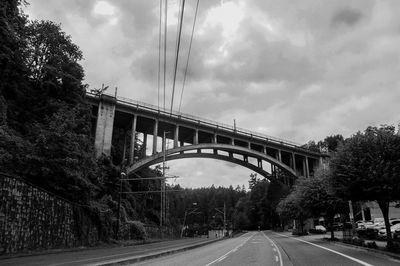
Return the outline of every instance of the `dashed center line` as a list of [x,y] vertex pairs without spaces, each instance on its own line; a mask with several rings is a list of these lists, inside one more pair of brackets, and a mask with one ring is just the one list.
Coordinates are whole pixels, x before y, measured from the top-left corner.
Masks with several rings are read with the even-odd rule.
[[220,257],[213,261],[205,265],[206,266],[212,265],[213,264],[217,262],[219,262],[223,260],[231,253],[235,252],[241,247],[250,239],[255,235],[253,233],[253,235],[249,237],[243,242],[239,245],[234,248]]
[[280,263],[280,266],[283,266],[283,262],[281,253],[280,253],[279,249],[272,239],[271,240],[268,236],[267,237],[263,231],[262,233],[267,240],[271,243],[271,246],[273,246],[273,250],[278,253],[278,256],[275,255],[275,260]]

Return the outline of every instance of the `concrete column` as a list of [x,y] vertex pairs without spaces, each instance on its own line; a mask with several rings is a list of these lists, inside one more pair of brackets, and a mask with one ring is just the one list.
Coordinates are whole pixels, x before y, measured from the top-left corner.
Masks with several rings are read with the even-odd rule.
[[309,157],[305,157],[305,175],[308,179],[310,176],[309,165],[308,158]]
[[157,144],[158,128],[158,120],[155,120],[153,131],[153,145],[152,149],[153,149],[152,153],[154,156],[157,152]]
[[251,143],[249,141],[247,146],[249,150],[250,148],[251,150]]
[[146,155],[147,147],[147,133],[144,133],[143,138],[143,145],[144,155],[143,153],[144,157],[148,156]]
[[127,137],[126,130],[124,130],[124,140],[123,153],[122,162],[124,162],[126,158],[126,151],[127,141]]
[[110,96],[102,95],[101,99],[99,103],[98,113],[96,127],[95,143],[96,157],[100,157],[103,154],[110,156],[112,141],[113,126],[115,113],[115,98]]
[[257,159],[258,161],[258,167],[262,169],[263,169],[262,162],[262,160],[261,159]]
[[217,149],[213,149],[213,153],[214,155],[218,155],[218,153]]
[[178,147],[179,139],[178,141],[179,135],[179,125],[177,125],[175,126],[174,139],[174,148],[177,148]]
[[266,154],[267,154],[266,146],[263,146],[263,153]]
[[198,144],[198,129],[195,129],[193,141],[193,144],[196,145]]
[[216,144],[217,142],[217,135],[215,134],[214,133],[212,143]]
[[294,152],[293,155],[293,168],[295,171],[296,173],[296,162],[295,157],[296,159],[295,154]]
[[129,155],[130,160],[130,164],[133,164],[134,162],[135,155],[135,151],[136,135],[137,116],[136,114],[133,116],[132,125],[132,133],[130,147],[130,157]]
[[302,173],[305,178],[306,176],[306,168],[305,159],[303,156],[302,165]]
[[247,162],[248,162],[248,156],[247,155],[243,155],[244,161]]
[[278,150],[277,155],[278,158],[277,158],[279,162],[282,162],[281,150]]
[[236,145],[233,143],[235,143],[234,139],[232,137],[231,141],[231,145]]

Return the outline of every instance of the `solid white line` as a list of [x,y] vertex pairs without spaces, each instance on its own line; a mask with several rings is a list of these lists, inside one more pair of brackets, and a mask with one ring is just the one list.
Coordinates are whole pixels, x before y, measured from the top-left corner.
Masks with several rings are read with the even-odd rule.
[[354,261],[361,264],[361,265],[368,266],[374,266],[370,264],[355,258],[342,253],[325,247],[300,239],[296,238],[281,234],[275,233],[275,234],[289,238],[295,239],[295,240],[309,244],[320,248],[326,250],[344,257]]
[[[267,240],[269,240],[270,243],[276,248],[279,258],[278,257],[280,264],[280,266],[283,266],[283,262],[281,253],[278,247],[274,242],[274,241],[267,236],[266,236],[264,232],[262,232],[262,233]],[[276,256],[275,257],[276,259]]]
[[220,261],[221,261],[226,258],[229,254],[236,251],[242,246],[250,239],[255,235],[253,233],[253,235],[249,237],[243,242],[237,246],[220,257],[213,261],[205,265],[206,266],[208,266]]

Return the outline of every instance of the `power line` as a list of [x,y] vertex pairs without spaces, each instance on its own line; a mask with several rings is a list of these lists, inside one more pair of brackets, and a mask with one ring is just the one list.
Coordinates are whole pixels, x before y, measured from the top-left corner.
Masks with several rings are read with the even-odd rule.
[[171,102],[171,112],[172,114],[174,95],[175,89],[176,77],[178,61],[180,45],[181,38],[181,34],[183,21],[183,17],[185,4],[185,0],[183,0],[182,3],[182,8],[180,16],[181,17],[180,20],[178,42],[176,51],[175,64],[174,71],[173,84]]
[[185,70],[183,83],[181,93],[179,107],[178,111],[180,112],[182,101],[185,84],[186,80],[188,67],[192,44],[194,32],[197,15],[198,12],[199,0],[197,0],[197,3],[195,13],[192,30],[191,36],[188,53]]
[[163,108],[165,111],[165,100],[166,82],[166,59],[167,41],[167,16],[168,4],[168,0],[165,0],[165,14],[164,31],[164,73],[163,92],[164,90],[163,99]]
[[162,0],[160,0],[160,5],[159,22],[159,38],[158,55],[158,110],[160,107],[160,84],[161,66],[161,40],[162,22]]

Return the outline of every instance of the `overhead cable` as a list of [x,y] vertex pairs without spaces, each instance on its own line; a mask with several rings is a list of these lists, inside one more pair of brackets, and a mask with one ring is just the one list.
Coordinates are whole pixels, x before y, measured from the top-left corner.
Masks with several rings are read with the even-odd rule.
[[158,109],[160,109],[160,91],[161,67],[161,40],[162,22],[162,0],[160,0],[160,5],[159,22],[159,37],[158,54],[158,99]]
[[178,111],[180,112],[182,101],[184,89],[186,81],[187,73],[188,69],[189,61],[191,50],[193,38],[196,21],[198,10],[199,4],[199,0],[197,0],[197,4],[196,6],[194,18],[192,30],[191,36],[188,53],[185,70],[183,82],[180,99],[179,107]]
[[166,83],[166,59],[167,41],[167,16],[168,4],[168,0],[165,0],[165,13],[164,20],[165,18],[164,25],[164,69],[164,73],[163,79],[164,77],[163,88],[164,92],[163,97],[163,107],[164,111],[166,107],[165,105],[165,101]]
[[185,0],[183,0],[182,3],[182,8],[180,16],[181,16],[180,21],[179,34],[177,47],[176,51],[175,62],[174,73],[173,82],[172,93],[171,104],[171,108],[170,110],[172,114],[174,95],[175,89],[176,77],[178,61],[180,45],[181,38],[181,34],[183,21],[183,17],[185,4]]

